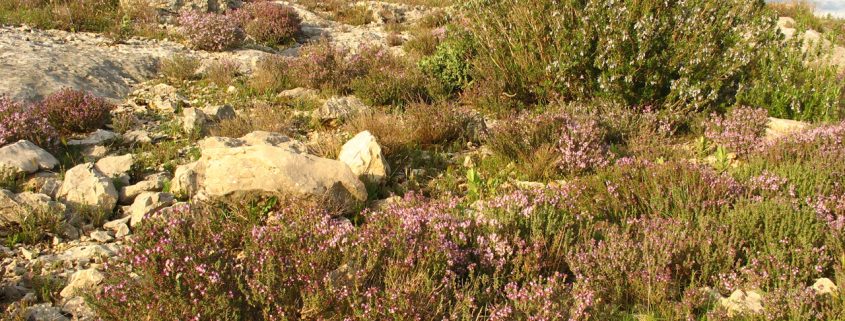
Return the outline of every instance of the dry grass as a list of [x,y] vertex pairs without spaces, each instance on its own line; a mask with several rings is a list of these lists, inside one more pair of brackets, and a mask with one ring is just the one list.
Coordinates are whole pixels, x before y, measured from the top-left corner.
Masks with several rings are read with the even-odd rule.
[[177,54],[167,59],[162,60],[159,65],[159,73],[170,80],[175,81],[184,81],[194,79],[196,76],[197,71],[200,66],[200,61],[193,57],[181,54]]
[[244,112],[242,116],[222,121],[210,129],[211,136],[217,136],[237,138],[254,131],[266,131],[284,134],[289,136],[295,133],[301,121],[301,119],[293,115],[287,106],[259,104]]

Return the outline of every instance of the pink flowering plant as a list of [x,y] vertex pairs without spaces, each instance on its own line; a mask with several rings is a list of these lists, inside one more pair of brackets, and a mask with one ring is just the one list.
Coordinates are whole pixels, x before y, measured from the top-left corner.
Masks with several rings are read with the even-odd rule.
[[110,111],[116,107],[106,100],[91,93],[69,88],[64,88],[48,96],[39,104],[38,108],[45,114],[47,119],[51,125],[63,134],[80,133],[86,133],[103,127],[108,121],[110,117]]
[[19,102],[5,96],[0,96],[0,146],[13,143],[23,139],[28,140],[36,144],[43,146],[49,145],[56,142],[58,135],[55,129],[50,123],[37,106],[29,105]]
[[768,123],[768,114],[766,110],[747,107],[737,107],[729,111],[725,116],[715,115],[711,116],[711,120],[706,125],[706,129],[705,133],[706,137],[717,144],[726,148],[730,151],[742,155],[746,155],[759,145],[761,139],[765,133],[766,127]]
[[266,1],[246,3],[239,13],[242,17],[243,28],[246,34],[258,42],[264,44],[272,46],[289,44],[295,42],[295,38],[301,31],[301,19],[293,8]]
[[245,35],[241,25],[239,17],[233,14],[202,13],[196,11],[188,10],[182,12],[178,18],[178,22],[181,27],[182,32],[191,47],[198,49],[212,51],[223,51],[237,47],[243,42]]

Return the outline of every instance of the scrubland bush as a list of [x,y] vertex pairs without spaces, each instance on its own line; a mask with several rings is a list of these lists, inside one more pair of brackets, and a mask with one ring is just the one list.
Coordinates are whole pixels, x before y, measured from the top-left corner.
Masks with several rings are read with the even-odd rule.
[[204,75],[205,79],[218,86],[221,87],[230,85],[235,78],[240,74],[240,63],[234,60],[224,59],[213,63],[208,67]]
[[242,8],[244,30],[247,34],[258,42],[272,46],[279,45],[285,45],[294,42],[296,37],[301,31],[301,19],[292,7],[284,6],[271,2],[261,1],[248,3]]
[[52,126],[61,133],[65,134],[78,133],[88,133],[92,131],[103,127],[107,122],[110,116],[110,111],[116,107],[104,99],[89,93],[68,88],[64,88],[48,96],[42,101],[38,107],[45,114],[47,119]]
[[297,120],[290,112],[289,107],[282,105],[281,106],[261,104],[257,104],[244,111],[244,115],[229,119],[222,120],[217,124],[212,127],[210,131],[212,135],[226,137],[239,138],[254,131],[263,131],[287,134],[293,134]]
[[732,109],[726,116],[712,115],[710,120],[706,125],[706,130],[705,134],[707,138],[737,154],[744,155],[748,153],[759,145],[759,141],[765,134],[768,121],[768,114],[766,110],[747,107],[739,107]]
[[470,74],[471,68],[469,61],[473,54],[474,49],[470,39],[464,35],[453,36],[449,37],[446,41],[438,45],[436,51],[430,56],[424,58],[419,61],[419,67],[427,74],[440,81],[449,92],[454,92],[461,91],[464,87],[469,85],[472,79]]
[[[702,0],[679,2],[650,1],[633,3],[613,3],[605,1],[532,1],[497,0],[493,1],[472,1],[465,5],[465,13],[470,20],[469,29],[479,47],[473,73],[481,78],[474,83],[489,96],[506,95],[512,99],[491,102],[508,106],[547,102],[553,99],[573,100],[596,97],[610,97],[630,105],[650,105],[688,110],[701,110],[733,104],[740,84],[760,79],[761,85],[768,82],[780,82],[782,78],[757,75],[752,71],[781,49],[782,44],[772,16],[760,1],[714,1]],[[756,71],[769,74],[790,74],[807,79],[808,84],[793,85],[803,89],[830,85],[831,78],[798,71],[799,65],[776,66],[772,71]],[[826,93],[799,93],[797,89],[784,94],[793,105],[827,106],[817,96],[832,97]],[[796,54],[793,50],[780,53],[793,61]]]
[[250,89],[260,94],[268,94],[277,93],[284,90],[289,89],[294,87],[294,80],[289,71],[290,61],[284,57],[270,56],[259,61],[255,69],[247,82]]
[[0,146],[16,142],[19,140],[25,139],[42,146],[48,145],[55,142],[58,135],[55,128],[50,123],[44,115],[36,106],[28,105],[14,100],[4,95],[0,95]]
[[2,0],[0,4],[0,24],[27,24],[38,28],[49,29],[58,29],[72,31],[105,32],[111,30],[120,23],[121,19],[118,0],[62,0],[54,1],[32,0]]
[[202,13],[195,11],[188,10],[182,12],[178,19],[183,34],[191,47],[198,49],[212,51],[222,51],[236,47],[241,44],[245,36],[239,20],[237,16],[233,14]]
[[351,58],[349,63],[358,67],[361,73],[360,77],[355,77],[349,84],[351,90],[366,103],[377,106],[388,105],[404,105],[410,102],[419,101],[431,101],[426,84],[426,80],[420,72],[405,60],[391,55],[386,49],[378,48],[363,48],[360,52]]
[[389,158],[395,155],[415,148],[448,145],[452,143],[469,141],[475,138],[471,128],[476,121],[470,112],[457,106],[446,104],[436,104],[414,103],[406,106],[404,113],[395,112],[391,113],[379,111],[357,115],[348,121],[344,126],[345,131],[355,133],[369,130],[378,140],[383,149],[384,154]]
[[571,175],[585,172],[608,165],[611,159],[605,138],[606,133],[596,120],[589,117],[576,117],[565,112],[550,111],[539,115],[525,113],[506,120],[494,128],[487,141],[493,152],[499,156],[522,167],[521,172],[533,179],[554,177],[558,174]]
[[360,67],[346,60],[348,52],[340,48],[336,48],[327,41],[322,41],[311,45],[302,47],[300,50],[299,57],[293,60],[289,66],[289,73],[297,77],[293,77],[297,86],[318,89],[325,91],[337,93],[342,93],[348,91],[348,87],[351,79],[360,73]]
[[160,74],[172,81],[183,81],[190,80],[194,78],[200,65],[200,61],[193,57],[181,54],[176,54],[166,59],[162,59],[158,67]]
[[810,121],[827,121],[840,119],[845,113],[845,101],[843,101],[843,81],[837,67],[827,64],[830,57],[829,46],[817,43],[804,50],[803,34],[798,34],[778,47],[762,52],[762,56],[751,69],[746,81],[742,83],[737,94],[737,103],[765,108],[774,117]]

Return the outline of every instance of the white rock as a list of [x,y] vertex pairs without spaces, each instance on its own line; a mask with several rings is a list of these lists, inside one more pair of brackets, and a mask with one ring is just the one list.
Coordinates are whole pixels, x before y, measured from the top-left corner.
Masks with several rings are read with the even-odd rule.
[[297,99],[310,99],[315,98],[319,96],[319,91],[312,89],[304,88],[301,87],[293,89],[287,90],[280,92],[277,96],[279,97]]
[[0,149],[0,167],[10,170],[15,173],[33,173],[39,170],[46,170],[51,169],[58,165],[58,160],[52,155],[35,144],[25,140],[21,140],[16,143],[5,146]]
[[205,126],[208,120],[206,115],[200,110],[196,108],[185,108],[183,111],[182,119],[181,119],[183,130],[186,133],[190,134],[196,132],[202,132],[205,130]]
[[91,238],[98,242],[103,243],[105,243],[110,242],[114,240],[114,237],[107,232],[105,231],[95,231],[90,234]]
[[131,154],[125,154],[127,155],[106,157],[96,162],[95,167],[104,175],[109,178],[120,180],[123,184],[128,184],[130,179],[129,175],[128,175],[135,163],[135,157]]
[[72,146],[88,146],[101,145],[119,138],[119,135],[111,131],[99,129],[94,132],[90,134],[85,138],[81,140],[71,140],[67,142],[67,145]]
[[156,193],[146,192],[141,194],[136,198],[129,211],[130,218],[130,226],[134,227],[142,221],[145,216],[173,204],[175,199],[170,193]]
[[736,290],[727,298],[721,298],[718,303],[727,310],[729,316],[732,317],[738,315],[755,314],[759,314],[763,312],[762,299],[761,295],[754,291],[748,291]]
[[137,196],[144,192],[162,191],[168,178],[166,174],[152,174],[154,175],[147,176],[144,181],[139,182],[133,185],[125,186],[121,187],[119,191],[119,204],[131,204]]
[[219,105],[215,106],[211,106],[203,108],[202,111],[211,121],[218,122],[222,120],[232,119],[236,117],[236,113],[234,109],[231,105]]
[[368,111],[370,108],[354,96],[348,96],[346,97],[333,97],[326,101],[321,107],[314,111],[313,116],[322,121],[343,120],[348,118],[356,114]]
[[826,278],[818,278],[815,282],[811,287],[817,294],[833,294],[838,292],[838,288],[830,279]]
[[100,284],[104,280],[104,275],[96,269],[90,268],[91,269],[80,270],[74,273],[70,278],[67,286],[60,292],[61,298],[68,298],[79,295],[81,291],[89,290]]
[[196,162],[178,167],[171,185],[173,194],[191,196],[199,194],[211,197],[223,197],[245,192],[265,192],[286,194],[290,196],[314,198],[328,202],[340,209],[348,210],[367,199],[366,188],[348,166],[341,162],[302,153],[292,152],[290,148],[267,145],[223,147],[202,148],[202,157]]
[[52,306],[50,303],[44,303],[40,304],[37,304],[26,308],[26,321],[69,321],[69,318],[62,314],[61,308]]
[[809,124],[804,122],[792,120],[775,118],[770,117],[766,130],[765,139],[770,140],[776,139],[787,135],[796,132],[803,130],[809,127]]
[[349,166],[354,174],[365,177],[374,182],[384,182],[389,171],[389,165],[384,157],[380,146],[377,142],[375,137],[368,131],[363,131],[344,144],[339,154],[338,159]]
[[152,139],[149,132],[145,130],[133,130],[127,132],[123,134],[123,139],[128,142],[133,143],[152,143]]
[[94,164],[90,163],[84,163],[72,168],[65,173],[65,178],[61,188],[57,194],[57,198],[64,203],[76,208],[80,206],[86,207],[91,206],[106,212],[112,212],[117,203],[118,199],[118,194],[111,180],[95,168]]

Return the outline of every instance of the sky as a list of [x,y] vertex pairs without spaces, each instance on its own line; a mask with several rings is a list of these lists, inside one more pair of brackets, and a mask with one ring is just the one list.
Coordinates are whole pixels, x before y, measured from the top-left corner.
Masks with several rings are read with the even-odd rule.
[[[825,15],[830,14],[839,17],[845,18],[845,0],[809,0],[816,5],[816,13],[818,14]],[[772,2],[783,2],[786,0],[766,0]]]

